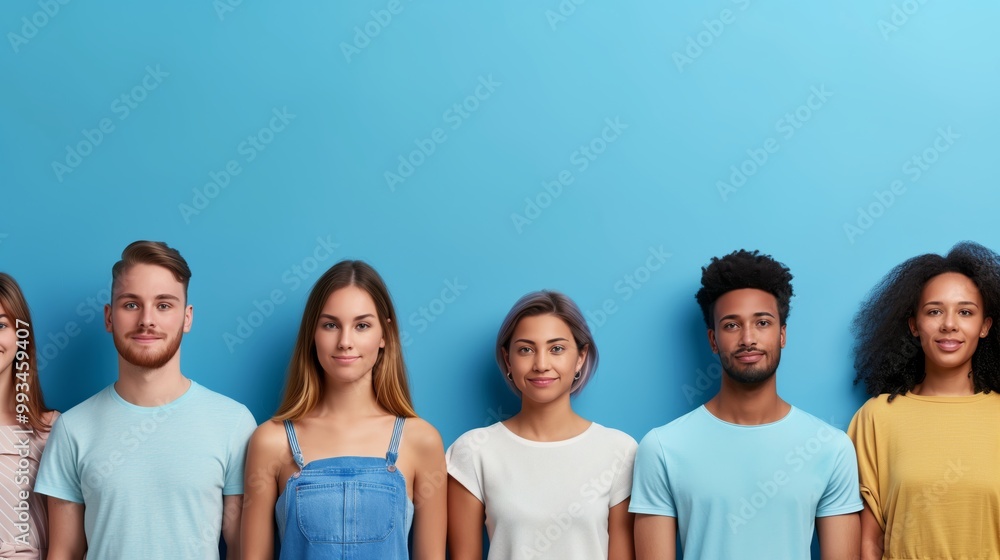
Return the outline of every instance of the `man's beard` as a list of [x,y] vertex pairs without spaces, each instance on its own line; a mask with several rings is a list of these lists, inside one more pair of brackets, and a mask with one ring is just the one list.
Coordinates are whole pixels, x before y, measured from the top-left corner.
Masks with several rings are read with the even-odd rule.
[[135,343],[130,341],[130,337],[137,334],[151,334],[162,335],[163,333],[154,331],[138,330],[127,333],[121,337],[117,332],[113,332],[113,338],[116,349],[123,359],[134,366],[149,369],[157,369],[168,363],[178,353],[184,330],[180,329],[174,337],[166,339],[167,346],[161,351],[155,352],[148,348],[144,349]]
[[[747,368],[737,369],[733,364],[738,364],[736,357],[738,354],[731,355],[727,358],[720,359],[722,368],[729,378],[743,385],[753,385],[760,384],[769,380],[775,375],[780,361],[780,349],[774,355],[773,363],[765,366],[759,366],[755,364]],[[764,355],[769,358],[772,354],[768,352]],[[753,349],[753,351],[761,351],[758,349]]]

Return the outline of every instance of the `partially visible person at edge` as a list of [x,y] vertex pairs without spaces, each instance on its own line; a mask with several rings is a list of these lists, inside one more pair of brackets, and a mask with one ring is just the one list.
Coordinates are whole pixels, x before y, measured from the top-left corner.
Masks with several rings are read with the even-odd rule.
[[947,255],[925,254],[910,259],[892,269],[867,296],[854,319],[856,383],[863,381],[870,398],[857,412],[848,430],[857,450],[864,507],[862,522],[863,560],[1000,559],[1000,376],[1000,331],[994,327],[1000,313],[1000,256],[977,243],[965,242],[954,246]]
[[[246,498],[242,531],[244,560],[273,559],[274,529],[277,525],[281,558],[300,560],[406,560],[443,560],[445,556],[447,491],[444,449],[440,435],[429,423],[417,417],[411,401],[396,312],[384,281],[372,267],[362,261],[342,261],[331,267],[316,283],[309,293],[288,371],[284,396],[274,417],[260,426],[252,436],[246,470]],[[407,549],[412,525],[413,553]]]
[[856,560],[859,550],[859,512],[861,508],[855,452],[845,433],[785,402],[776,391],[776,374],[786,339],[786,325],[793,293],[789,269],[765,254],[740,250],[716,259],[702,269],[701,288],[696,295],[705,322],[709,346],[719,357],[724,374],[719,392],[703,406],[644,436],[636,456],[631,511],[635,513],[636,552],[638,560],[674,560],[679,535],[684,558],[711,560],[809,560],[814,529],[818,534],[822,560]]
[[55,424],[39,468],[36,491],[47,495],[50,532],[49,560],[112,560],[131,559],[154,560],[219,560],[219,535],[225,539],[228,560],[239,559],[239,531],[243,489],[243,469],[247,443],[256,424],[247,407],[204,387],[181,374],[180,347],[183,335],[191,330],[194,310],[186,298],[191,271],[178,251],[161,242],[136,241],[124,249],[121,260],[112,267],[112,300],[105,307],[105,326],[118,352],[118,381],[63,414]]
[[46,501],[44,496],[34,491],[37,469],[52,425],[59,413],[46,407],[36,369],[34,328],[25,296],[15,279],[5,273],[0,273],[0,492],[3,496],[0,506],[0,559],[45,560],[48,547],[48,527]]
[[529,293],[515,303],[500,327],[494,348],[497,365],[509,388],[521,399],[521,410],[510,419],[465,433],[448,450],[449,549],[452,560],[482,559],[484,524],[489,535],[489,560],[536,558],[559,560],[633,560],[633,517],[628,511],[632,471],[636,442],[629,435],[583,418],[572,409],[571,396],[579,394],[594,375],[598,362],[598,349],[580,309],[566,296],[550,290]]

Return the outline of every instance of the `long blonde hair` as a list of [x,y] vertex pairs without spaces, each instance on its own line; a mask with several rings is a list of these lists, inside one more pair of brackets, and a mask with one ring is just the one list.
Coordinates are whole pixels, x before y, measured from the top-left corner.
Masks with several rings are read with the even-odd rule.
[[[12,383],[14,388],[23,383],[27,383],[29,400],[25,403],[27,423],[34,430],[40,432],[48,432],[52,426],[45,421],[44,416],[52,410],[45,405],[41,386],[36,368],[35,333],[27,302],[21,289],[15,279],[8,274],[0,272],[0,303],[8,317],[9,329],[26,332],[27,336],[21,339],[27,343],[22,352],[16,347],[10,350],[22,358],[16,357],[12,364]],[[25,382],[16,376],[20,373],[27,374]],[[27,324],[23,326],[17,325],[19,320]]]
[[369,294],[374,302],[385,342],[373,366],[372,381],[377,404],[395,416],[416,417],[409,390],[406,369],[403,359],[397,318],[389,292],[379,274],[366,262],[355,260],[346,260],[337,263],[323,274],[313,287],[307,300],[289,367],[283,399],[273,420],[298,420],[311,411],[320,401],[324,388],[324,374],[316,352],[315,333],[320,316],[329,296],[338,289],[354,285]]

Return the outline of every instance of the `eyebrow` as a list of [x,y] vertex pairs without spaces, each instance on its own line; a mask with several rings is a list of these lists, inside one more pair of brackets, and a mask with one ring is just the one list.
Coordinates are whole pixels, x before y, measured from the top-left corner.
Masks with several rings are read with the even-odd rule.
[[[559,338],[555,338],[547,340],[546,343],[549,344],[556,342],[568,342],[568,339],[561,337],[557,337]],[[513,342],[522,342],[530,344],[534,344],[534,341],[522,338],[516,340]]]
[[[123,293],[115,297],[115,301],[126,299],[134,299],[139,300],[143,299],[139,295],[131,293]],[[159,294],[153,299],[160,300],[169,300],[180,301],[180,298],[171,294]]]
[[[769,312],[757,312],[752,315],[755,317],[765,317],[776,318],[773,314]],[[730,314],[720,318],[719,321],[730,319],[738,319],[740,316],[737,314]]]
[[[354,321],[358,321],[363,319],[374,318],[375,316],[369,313],[370,314],[365,314],[354,317]],[[335,316],[328,314],[324,313],[320,315],[320,319],[325,318],[336,320],[339,320],[339,318]]]
[[[956,305],[961,305],[979,307],[978,303],[971,301],[959,301]],[[939,301],[931,301],[926,303],[921,307],[925,307],[931,305],[944,306],[945,304]]]

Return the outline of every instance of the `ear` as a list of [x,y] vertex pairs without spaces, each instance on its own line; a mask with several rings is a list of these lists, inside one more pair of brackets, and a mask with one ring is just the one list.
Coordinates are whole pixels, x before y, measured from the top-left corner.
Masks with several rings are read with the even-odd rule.
[[185,310],[185,316],[183,332],[186,333],[190,332],[193,320],[193,305],[188,305]]
[[786,342],[786,325],[782,325],[780,328],[780,347],[784,349]]
[[714,329],[708,329],[707,334],[708,340],[713,353],[715,354],[719,354],[719,351],[715,335]]
[[580,349],[574,372],[580,371],[584,363],[589,352],[589,344],[586,344]]
[[910,317],[908,320],[908,324],[911,335],[916,337],[918,334],[915,317]]
[[[511,368],[509,360],[509,353],[507,348],[502,347],[501,349],[504,361],[506,368],[507,372],[511,370]],[[506,372],[504,372],[505,374],[506,376]]]
[[981,328],[980,338],[985,338],[988,334],[992,325],[992,318],[988,317],[984,320],[982,330]]
[[109,303],[104,306],[105,326],[107,332],[112,332],[112,322],[111,307]]

